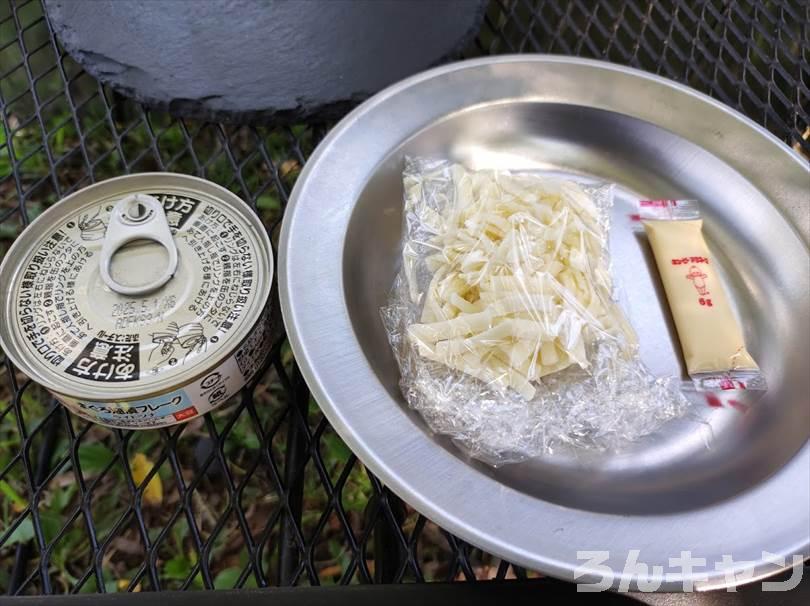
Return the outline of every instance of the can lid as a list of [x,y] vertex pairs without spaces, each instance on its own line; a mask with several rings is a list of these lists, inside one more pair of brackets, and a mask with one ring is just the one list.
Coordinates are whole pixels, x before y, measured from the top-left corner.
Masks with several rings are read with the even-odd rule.
[[256,323],[266,303],[272,282],[273,262],[269,238],[257,216],[244,202],[226,189],[199,178],[170,173],[144,173],[104,181],[68,196],[36,219],[13,244],[0,267],[0,283],[4,284],[0,313],[0,345],[15,364],[49,389],[69,396],[104,401],[128,400],[172,390],[209,370],[233,353]]

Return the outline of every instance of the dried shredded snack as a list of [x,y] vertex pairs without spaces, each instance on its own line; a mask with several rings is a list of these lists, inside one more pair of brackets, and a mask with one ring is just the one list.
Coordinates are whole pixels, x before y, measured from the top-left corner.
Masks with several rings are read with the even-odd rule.
[[685,400],[668,382],[654,379],[638,360],[635,334],[613,297],[607,248],[612,186],[592,188],[535,173],[498,171],[469,171],[457,164],[409,158],[404,172],[405,212],[402,265],[388,304],[381,313],[402,373],[401,386],[408,404],[420,412],[434,431],[452,436],[473,456],[497,465],[549,453],[564,446],[613,449],[650,432],[685,409]]

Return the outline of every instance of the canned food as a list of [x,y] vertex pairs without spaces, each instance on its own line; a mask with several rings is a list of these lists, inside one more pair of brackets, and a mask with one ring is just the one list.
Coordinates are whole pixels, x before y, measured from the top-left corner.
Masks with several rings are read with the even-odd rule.
[[17,239],[0,266],[2,293],[0,316],[0,346],[21,370],[48,389],[63,404],[80,417],[108,426],[135,429],[169,426],[202,415],[226,401],[258,373],[270,348],[268,304],[274,263],[268,235],[255,213],[232,192],[202,179],[174,173],[144,173],[98,182],[67,197],[38,217]]

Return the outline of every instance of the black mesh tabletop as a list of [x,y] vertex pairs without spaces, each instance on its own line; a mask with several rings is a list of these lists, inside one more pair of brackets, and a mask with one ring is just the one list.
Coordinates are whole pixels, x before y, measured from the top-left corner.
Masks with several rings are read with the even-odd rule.
[[[0,594],[50,594],[497,579],[539,577],[460,541],[398,499],[361,465],[323,417],[301,377],[276,313],[278,335],[263,377],[218,412],[166,431],[126,432],[89,424],[65,412],[42,388],[18,372],[0,352]],[[331,125],[317,120],[288,126],[248,126],[187,121],[146,109],[100,85],[63,52],[37,0],[0,1],[0,257],[35,216],[64,196],[95,181],[133,172],[172,171],[202,176],[230,189],[252,205],[272,232],[274,245],[289,193],[306,160]],[[804,0],[733,1],[719,0],[491,0],[479,37],[458,58],[510,52],[546,52],[597,58],[636,67],[686,83],[743,112],[797,150],[810,155],[810,5]]]

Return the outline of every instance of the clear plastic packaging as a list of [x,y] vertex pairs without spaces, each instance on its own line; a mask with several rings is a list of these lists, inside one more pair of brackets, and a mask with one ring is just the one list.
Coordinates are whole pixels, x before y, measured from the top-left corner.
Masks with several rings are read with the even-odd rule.
[[687,369],[697,391],[744,390],[765,391],[767,387],[765,379],[756,363],[746,348],[742,330],[734,315],[724,288],[714,268],[715,264],[702,233],[702,218],[697,200],[641,200],[639,204],[639,214],[653,251],[679,337]]
[[639,361],[635,334],[614,298],[608,255],[609,212],[612,204],[612,186],[588,187],[534,172],[472,171],[445,161],[407,158],[404,174],[405,203],[402,265],[382,317],[401,371],[401,389],[409,405],[421,413],[433,431],[450,436],[472,456],[494,465],[518,461],[564,449],[615,450],[657,429],[664,421],[683,414],[686,404],[674,380],[655,380]]

